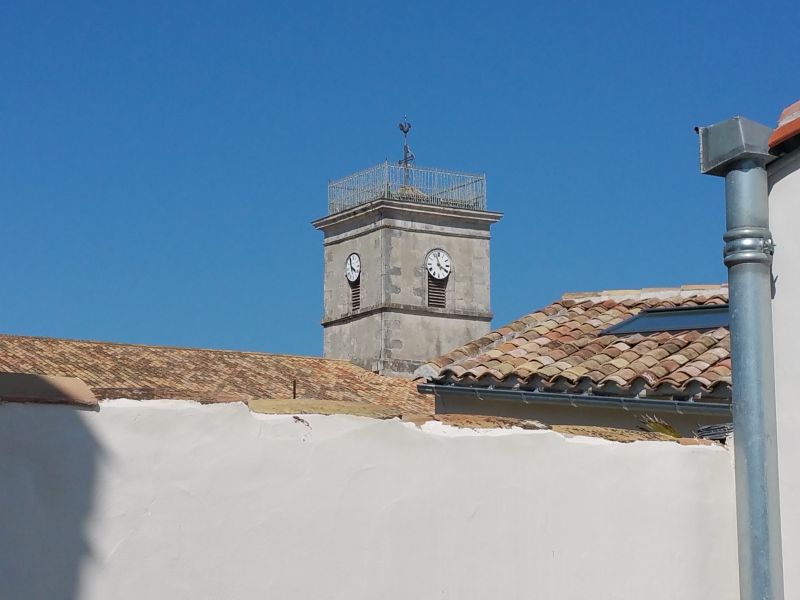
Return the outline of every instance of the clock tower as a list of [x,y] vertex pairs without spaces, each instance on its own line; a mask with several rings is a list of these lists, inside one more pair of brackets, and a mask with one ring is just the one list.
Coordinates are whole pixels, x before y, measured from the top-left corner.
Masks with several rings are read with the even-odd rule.
[[[328,184],[328,215],[312,223],[324,233],[324,357],[349,360],[369,370],[388,375],[411,377],[415,369],[433,358],[488,333],[492,317],[490,302],[490,226],[501,218],[501,213],[486,211],[485,176],[412,167],[413,155],[405,142],[403,160],[397,165],[384,163]],[[408,122],[399,125],[405,136],[410,128]]]

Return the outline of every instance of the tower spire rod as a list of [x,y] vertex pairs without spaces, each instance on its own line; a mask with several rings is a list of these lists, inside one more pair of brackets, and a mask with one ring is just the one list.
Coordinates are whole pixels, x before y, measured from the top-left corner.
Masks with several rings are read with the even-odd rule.
[[404,120],[397,125],[403,134],[404,139],[403,154],[403,159],[398,161],[398,165],[402,166],[404,170],[403,175],[403,186],[409,186],[410,164],[416,159],[408,144],[408,134],[412,127],[406,116],[404,116]]

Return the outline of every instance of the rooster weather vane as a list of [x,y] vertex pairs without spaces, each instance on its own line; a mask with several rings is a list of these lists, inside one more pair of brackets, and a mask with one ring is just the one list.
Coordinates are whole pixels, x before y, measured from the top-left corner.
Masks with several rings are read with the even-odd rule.
[[398,161],[398,165],[402,166],[404,170],[404,186],[407,186],[409,182],[409,172],[410,164],[416,159],[408,144],[408,134],[411,129],[411,123],[407,121],[407,116],[404,116],[403,122],[399,123],[398,126],[404,137],[403,159]]

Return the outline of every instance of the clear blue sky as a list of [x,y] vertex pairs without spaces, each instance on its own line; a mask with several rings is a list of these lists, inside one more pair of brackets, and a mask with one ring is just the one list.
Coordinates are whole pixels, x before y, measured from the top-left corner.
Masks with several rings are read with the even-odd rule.
[[725,280],[720,251],[724,217],[722,181],[699,175],[695,127],[739,114],[773,125],[781,109],[798,98],[798,3],[694,2],[528,2],[512,3],[362,2],[3,2],[0,22],[0,202],[3,235],[0,259],[0,331],[8,333],[308,354],[321,353],[322,236],[308,224],[326,211],[326,181],[401,155],[401,138],[395,124],[407,113],[414,126],[410,139],[419,164],[487,173],[490,208],[506,214],[493,231],[492,296],[496,327],[555,299],[565,291],[662,286]]

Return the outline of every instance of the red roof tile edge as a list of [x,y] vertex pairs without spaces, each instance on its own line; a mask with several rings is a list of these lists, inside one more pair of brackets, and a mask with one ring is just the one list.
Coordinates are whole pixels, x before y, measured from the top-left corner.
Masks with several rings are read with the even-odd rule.
[[800,101],[797,101],[784,109],[781,114],[778,127],[774,130],[769,139],[769,146],[772,150],[800,133]]

